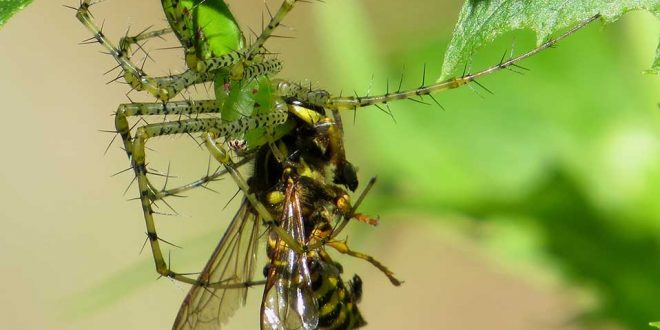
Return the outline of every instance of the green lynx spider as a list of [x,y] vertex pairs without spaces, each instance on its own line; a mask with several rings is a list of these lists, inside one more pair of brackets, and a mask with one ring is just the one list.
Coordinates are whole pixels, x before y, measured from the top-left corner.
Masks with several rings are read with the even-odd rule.
[[[201,186],[227,172],[231,175],[267,224],[272,224],[272,218],[256,198],[249,193],[246,181],[235,168],[243,162],[234,163],[225,148],[218,144],[218,139],[245,138],[248,142],[248,149],[271,143],[287,129],[287,117],[295,116],[311,124],[323,119],[314,113],[294,110],[286,105],[285,98],[295,98],[334,113],[371,106],[385,105],[389,102],[429,96],[437,103],[431,94],[465,85],[479,78],[509,67],[555,44],[597,18],[592,17],[559,36],[523,54],[507,59],[503,58],[498,64],[475,73],[466,73],[459,77],[406,90],[399,89],[374,96],[332,96],[326,91],[308,88],[292,82],[269,78],[281,71],[282,63],[267,52],[263,46],[297,2],[303,0],[285,0],[255,41],[244,47],[237,25],[222,0],[162,0],[163,8],[171,27],[124,37],[116,47],[104,34],[92,18],[90,8],[95,2],[83,0],[78,7],[76,16],[94,36],[90,40],[100,43],[114,58],[123,72],[123,77],[136,91],[144,91],[156,97],[156,103],[123,103],[117,109],[115,118],[116,132],[120,135],[138,182],[148,237],[157,271],[160,275],[189,284],[208,287],[221,287],[223,282],[208,283],[171,270],[163,255],[160,245],[161,240],[157,235],[152,204],[165,198]],[[225,166],[225,171],[212,174],[177,188],[159,190],[150,183],[147,175],[145,145],[148,140],[158,136],[200,133],[211,155]],[[150,76],[130,59],[131,47],[146,39],[158,37],[173,32],[180,40],[185,52],[188,69],[184,73],[158,77]],[[216,97],[230,99],[233,87],[238,86],[238,93],[244,93],[246,86],[257,89],[257,94],[265,94],[266,109],[241,109],[234,103],[224,100],[224,108],[217,99],[169,101],[193,85],[215,81]],[[214,46],[206,39],[202,30],[192,18],[192,12],[199,9],[210,10],[219,19],[224,19],[230,29],[235,29],[238,36],[233,45]],[[151,115],[174,116],[179,119],[136,127],[133,137],[127,118]],[[274,230],[292,247],[302,251],[316,248],[319,246],[301,246],[275,225]],[[219,77],[228,84],[229,92],[222,94]],[[261,131],[257,138],[249,138],[249,132]],[[217,116],[197,118],[200,114]]]

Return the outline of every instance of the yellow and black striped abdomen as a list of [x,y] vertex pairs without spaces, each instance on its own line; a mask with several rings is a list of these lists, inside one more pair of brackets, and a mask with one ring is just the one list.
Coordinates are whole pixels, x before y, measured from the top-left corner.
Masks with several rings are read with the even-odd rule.
[[355,329],[367,325],[356,306],[361,296],[361,289],[362,283],[360,278],[355,274],[353,280],[345,284],[340,277],[341,269],[341,265],[332,262],[326,254],[326,258],[312,259],[310,263],[310,268],[312,283],[312,290],[318,304],[319,316],[319,320],[318,329],[326,330]]
[[[355,274],[352,280],[345,283],[341,279],[342,266],[331,259],[327,253],[322,249],[310,253],[307,260],[310,273],[311,285],[311,293],[318,306],[318,330],[346,330],[355,329],[365,326],[366,322],[363,318],[357,306],[362,294],[362,280]],[[282,278],[290,278],[287,261],[283,260],[273,263],[272,259],[277,248],[277,240],[271,235],[268,240],[267,249],[271,262],[264,270],[264,275],[267,276],[271,268],[275,267],[275,271]],[[290,285],[297,285],[294,280]]]

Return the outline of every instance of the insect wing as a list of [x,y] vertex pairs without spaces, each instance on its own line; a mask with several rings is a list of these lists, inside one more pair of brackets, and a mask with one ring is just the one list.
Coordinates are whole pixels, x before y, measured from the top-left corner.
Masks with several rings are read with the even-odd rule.
[[[271,260],[266,286],[262,303],[261,320],[261,327],[268,330],[317,329],[319,315],[317,302],[313,295],[310,273],[308,266],[307,254],[299,253],[288,247],[282,239],[278,237],[275,241],[275,252]],[[290,234],[292,238],[302,244],[306,244],[300,201],[296,191],[295,183],[290,183],[287,188],[281,225],[283,229]]]
[[240,307],[245,304],[248,285],[253,280],[256,255],[256,247],[258,239],[259,218],[251,209],[250,203],[244,199],[241,205],[211,257],[199,277],[200,281],[208,283],[220,283],[219,285],[206,287],[200,286],[192,287],[183,302],[177,315],[173,329],[219,329],[224,322]]

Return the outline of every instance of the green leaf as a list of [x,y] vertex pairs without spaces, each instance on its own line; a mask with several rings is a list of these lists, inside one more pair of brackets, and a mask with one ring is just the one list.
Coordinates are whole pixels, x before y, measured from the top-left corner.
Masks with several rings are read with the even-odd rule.
[[17,12],[22,9],[33,0],[0,0],[0,27],[4,25],[7,20]]
[[660,330],[660,321],[656,322],[650,322],[649,325],[653,327],[659,328]]
[[[440,80],[444,79],[454,74],[477,49],[494,40],[499,36],[509,31],[521,29],[530,29],[535,32],[537,45],[541,44],[546,41],[554,34],[563,29],[567,28],[596,15],[600,14],[605,22],[613,22],[628,11],[644,9],[657,15],[660,11],[660,3],[656,0],[584,0],[576,1],[554,0],[467,0],[462,9],[449,46],[446,51]],[[657,72],[658,61],[657,56],[654,67]]]

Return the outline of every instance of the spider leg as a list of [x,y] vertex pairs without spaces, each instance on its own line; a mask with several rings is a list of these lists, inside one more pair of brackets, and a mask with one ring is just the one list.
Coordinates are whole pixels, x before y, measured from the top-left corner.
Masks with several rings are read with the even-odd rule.
[[273,33],[281,23],[286,16],[293,8],[296,3],[304,0],[284,0],[275,15],[272,15],[268,24],[263,30],[256,40],[249,48],[247,52],[247,57],[250,58],[259,53],[264,44],[273,34]]
[[[180,186],[168,189],[159,190],[154,197],[158,200],[163,199],[170,196],[175,196],[179,195],[184,192],[203,186],[210,182],[216,181],[219,178],[229,173],[226,169],[220,170],[218,169],[212,173],[208,173],[199,179]],[[235,168],[239,168],[253,160],[253,156],[249,156],[243,158],[235,164]]]
[[[214,100],[200,100],[198,101],[183,101],[159,103],[133,103],[121,104],[118,108],[115,114],[115,131],[121,136],[123,143],[123,147],[130,161],[132,157],[134,140],[131,134],[131,127],[128,120],[129,117],[140,116],[161,116],[165,118],[169,115],[176,117],[179,121],[183,118],[195,118],[201,114],[219,113],[219,109]],[[226,171],[216,171],[209,173],[197,180],[180,186],[165,190],[158,190],[149,185],[153,188],[151,201],[162,200],[167,197],[177,195],[189,190],[202,186],[217,179],[226,173]],[[240,165],[246,163],[248,159],[244,159]]]
[[133,45],[137,45],[141,50],[142,48],[141,41],[150,39],[155,38],[161,38],[162,36],[173,32],[171,28],[163,28],[163,29],[151,31],[145,30],[135,35],[131,36],[127,35],[121,38],[119,42],[119,48],[130,60],[131,49]]
[[[161,77],[153,77],[146,74],[141,67],[131,61],[129,52],[116,46],[107,38],[93,19],[89,8],[93,4],[91,0],[82,0],[75,16],[93,35],[92,39],[104,46],[117,62],[123,71],[123,78],[136,90],[149,92],[159,100],[166,101],[174,97],[184,89],[195,84],[212,81],[215,76],[212,72],[224,68],[229,68],[240,62],[244,62],[246,57],[242,51],[236,51],[199,62],[196,67],[179,74]],[[242,70],[237,79],[253,78],[255,74],[272,71],[276,72],[281,69],[281,63],[275,59],[258,64],[246,66],[246,70]],[[156,34],[163,33],[168,29],[151,32]]]
[[323,100],[316,101],[312,100],[311,103],[317,106],[323,107],[328,110],[354,110],[372,105],[387,104],[388,102],[406,99],[413,99],[429,95],[438,92],[457,88],[473,82],[478,84],[477,79],[491,74],[498,71],[514,66],[519,62],[544,50],[553,46],[563,39],[571,35],[589,24],[601,16],[596,15],[583,21],[564,33],[544,43],[529,51],[505,61],[504,58],[497,64],[477,72],[473,73],[467,73],[461,76],[429,84],[422,83],[420,87],[407,90],[400,90],[380,95],[370,96],[364,96],[334,97]]
[[267,209],[250,190],[247,182],[240,172],[237,171],[235,165],[231,159],[228,152],[221,146],[216,143],[217,134],[211,131],[202,133],[202,137],[209,151],[214,158],[223,165],[232,177],[246,197],[254,209],[263,220],[265,225],[269,226],[288,246],[296,251],[304,252],[308,249],[301,244],[285,230],[280,227]]
[[220,109],[217,105],[215,100],[200,100],[198,101],[182,101],[158,103],[128,103],[119,105],[115,115],[115,128],[117,133],[121,136],[128,158],[131,159],[133,150],[133,138],[130,133],[131,128],[128,121],[128,117],[141,116],[175,116],[179,119],[186,118],[194,118],[200,114],[220,113]]
[[[140,192],[140,198],[144,215],[148,238],[151,248],[157,272],[162,275],[179,281],[195,285],[213,285],[208,283],[200,283],[195,279],[184,274],[175,272],[170,269],[163,256],[154,220],[152,204],[155,200],[157,191],[148,180],[147,174],[145,144],[150,138],[179,134],[187,134],[205,132],[218,136],[230,136],[260,127],[279,125],[285,122],[287,118],[287,112],[274,112],[271,113],[242,118],[235,121],[226,122],[219,118],[202,118],[181,120],[145,125],[137,128],[133,142],[127,145],[131,147],[132,166],[135,172]],[[187,112],[193,112],[188,107]]]

